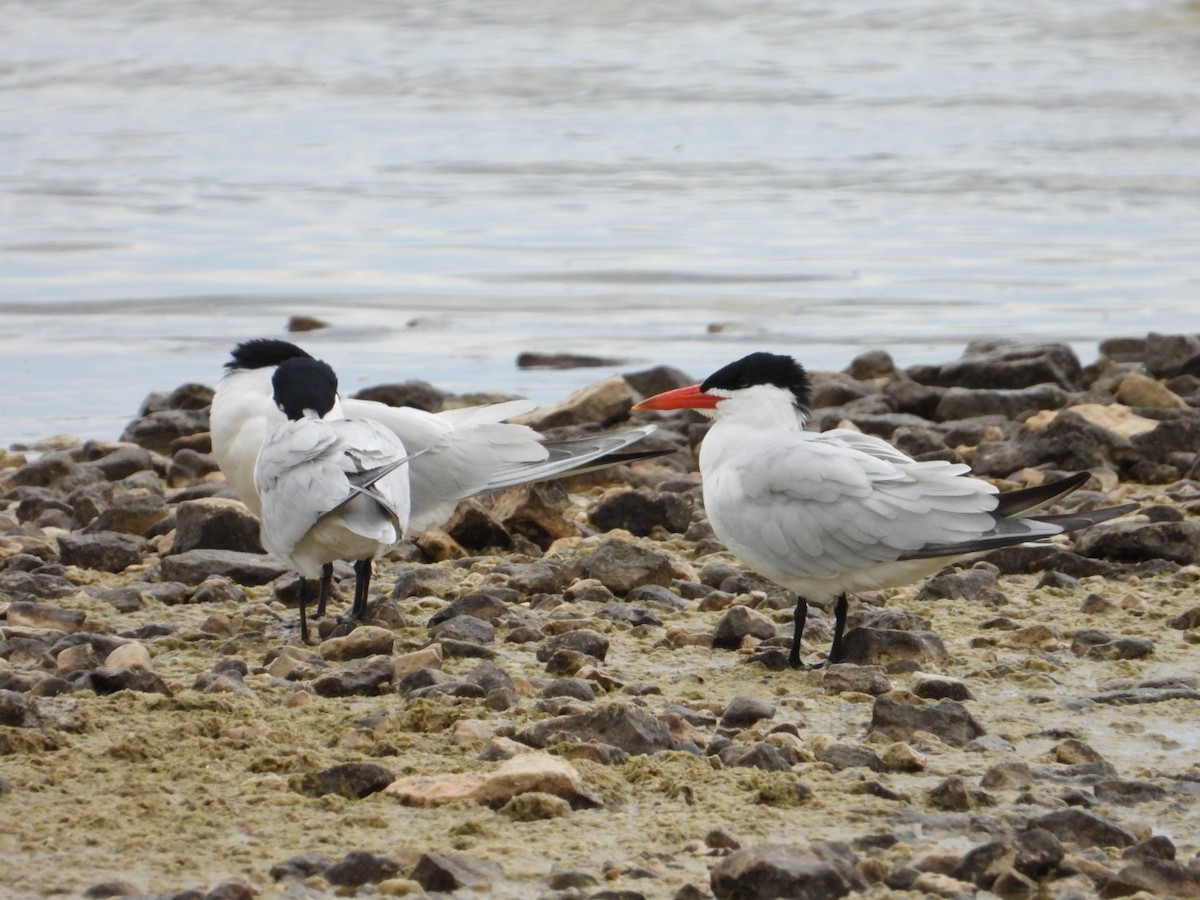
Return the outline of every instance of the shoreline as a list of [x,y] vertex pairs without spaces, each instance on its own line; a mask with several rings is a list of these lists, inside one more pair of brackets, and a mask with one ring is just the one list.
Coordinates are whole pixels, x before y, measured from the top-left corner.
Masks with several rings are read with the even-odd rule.
[[[451,888],[491,897],[657,897],[768,896],[772,882],[813,897],[1005,894],[1124,896],[1138,892],[1200,896],[1200,726],[1200,481],[1200,335],[1110,340],[1087,366],[1061,345],[975,346],[959,361],[897,370],[886,353],[862,353],[842,372],[815,373],[814,428],[851,423],[923,458],[960,459],[1003,486],[1022,486],[1078,468],[1094,474],[1078,503],[1139,501],[1142,513],[1034,548],[1008,548],[950,568],[930,582],[857,597],[850,624],[874,635],[858,659],[823,671],[777,670],[768,651],[789,634],[794,597],[750,574],[716,543],[704,517],[693,450],[705,427],[697,415],[659,416],[651,444],[678,451],[656,460],[466,502],[445,529],[402,544],[377,565],[370,624],[307,648],[297,643],[293,577],[256,554],[253,520],[231,499],[206,447],[203,388],[164,393],[118,442],[91,441],[24,460],[0,451],[0,809],[21,826],[0,838],[8,895],[213,897],[418,896]],[[601,382],[618,425],[635,399],[683,376],[664,366]],[[811,608],[804,657],[822,653],[832,619]],[[552,411],[558,423],[585,403],[572,396]],[[533,770],[520,778],[495,777],[514,760]]]

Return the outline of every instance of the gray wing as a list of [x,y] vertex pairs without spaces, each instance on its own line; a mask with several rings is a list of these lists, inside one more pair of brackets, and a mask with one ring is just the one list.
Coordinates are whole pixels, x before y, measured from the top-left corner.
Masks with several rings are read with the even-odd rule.
[[878,563],[897,560],[930,544],[949,545],[972,539],[993,528],[996,488],[984,481],[964,476],[968,467],[944,462],[917,462],[884,442],[856,433],[849,442],[839,434],[799,432],[781,439],[777,432],[760,442],[750,441],[740,451],[740,464],[721,466],[705,484],[705,500],[715,532],[734,552],[785,579],[827,577]]

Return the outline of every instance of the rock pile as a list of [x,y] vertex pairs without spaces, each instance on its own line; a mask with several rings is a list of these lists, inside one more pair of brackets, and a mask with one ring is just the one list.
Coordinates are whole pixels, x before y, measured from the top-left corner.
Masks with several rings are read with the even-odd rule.
[[[1064,345],[973,344],[959,361],[899,369],[885,353],[863,354],[841,373],[815,373],[814,428],[857,426],[921,458],[967,460],[979,474],[1016,488],[1085,468],[1093,481],[1068,501],[1081,507],[1135,498],[1144,514],[1035,547],[1005,548],[912,587],[855,598],[846,638],[848,663],[806,673],[783,669],[795,596],[741,568],[714,538],[704,516],[694,453],[706,422],[689,414],[663,418],[652,442],[678,452],[653,461],[467,502],[443,529],[398,546],[380,565],[368,623],[321,622],[319,644],[303,647],[294,634],[295,577],[262,551],[254,518],[232,496],[209,454],[206,387],[191,385],[150,399],[119,441],[66,442],[0,457],[0,798],[19,827],[0,840],[11,895],[232,897],[473,891],[513,897],[830,897],[912,890],[935,896],[1200,896],[1200,787],[1195,724],[1200,673],[1200,336],[1108,341],[1087,367]],[[543,428],[622,419],[637,396],[686,383],[681,373],[660,369],[610,380],[544,413]],[[819,647],[832,623],[813,608],[809,638]],[[456,401],[424,385],[423,403]]]

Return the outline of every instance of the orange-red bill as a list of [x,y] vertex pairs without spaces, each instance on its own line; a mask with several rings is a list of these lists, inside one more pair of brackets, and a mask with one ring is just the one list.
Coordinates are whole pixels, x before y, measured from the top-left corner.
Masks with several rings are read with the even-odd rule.
[[705,393],[700,389],[700,385],[689,386],[661,393],[645,399],[632,407],[636,410],[709,409],[713,409],[722,398],[717,396]]

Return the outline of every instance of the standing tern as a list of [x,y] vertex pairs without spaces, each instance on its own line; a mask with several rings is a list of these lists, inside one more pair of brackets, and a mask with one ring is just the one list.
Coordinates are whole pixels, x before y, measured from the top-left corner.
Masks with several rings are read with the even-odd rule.
[[324,418],[336,405],[337,378],[331,367],[319,359],[295,358],[278,365],[272,377],[274,399],[287,419],[265,439],[254,468],[254,485],[261,501],[262,540],[269,551],[287,562],[301,574],[299,597],[301,638],[307,644],[309,637],[306,614],[307,579],[323,576],[324,567],[339,559],[354,560],[356,583],[351,617],[360,619],[365,612],[372,562],[399,541],[410,518],[410,490],[408,473],[402,468],[413,459],[397,435],[372,420]]
[[[435,413],[369,401],[336,397],[325,417],[375,421],[395,434],[414,458],[408,469],[411,493],[411,511],[405,530],[406,537],[445,523],[461,500],[487,492],[659,455],[664,451],[637,451],[624,449],[654,431],[653,425],[559,441],[546,441],[532,428],[503,421],[536,408],[532,401],[518,400]],[[252,339],[237,345],[217,386],[210,413],[210,427],[214,457],[236,494],[254,514],[261,516],[262,506],[255,482],[255,462],[268,435],[287,420],[274,401],[272,379],[279,365],[293,359],[311,359],[310,355],[295,344],[275,339]],[[316,615],[323,615],[332,577],[332,564],[324,569]]]
[[720,369],[702,383],[658,394],[634,406],[638,410],[694,409],[715,420],[702,442],[699,457],[705,508],[715,535],[754,571],[799,594],[788,664],[800,668],[800,644],[809,602],[824,607],[835,604],[835,633],[827,662],[841,662],[849,593],[908,584],[936,571],[956,559],[993,548],[1039,540],[1110,519],[1138,508],[1131,504],[1067,515],[1024,516],[1070,493],[1089,480],[1086,472],[1038,487],[1002,493],[991,483],[969,476],[969,466],[942,461],[918,461],[879,438],[848,429],[814,432],[802,429],[811,410],[811,383],[803,367],[790,357],[758,351]]

